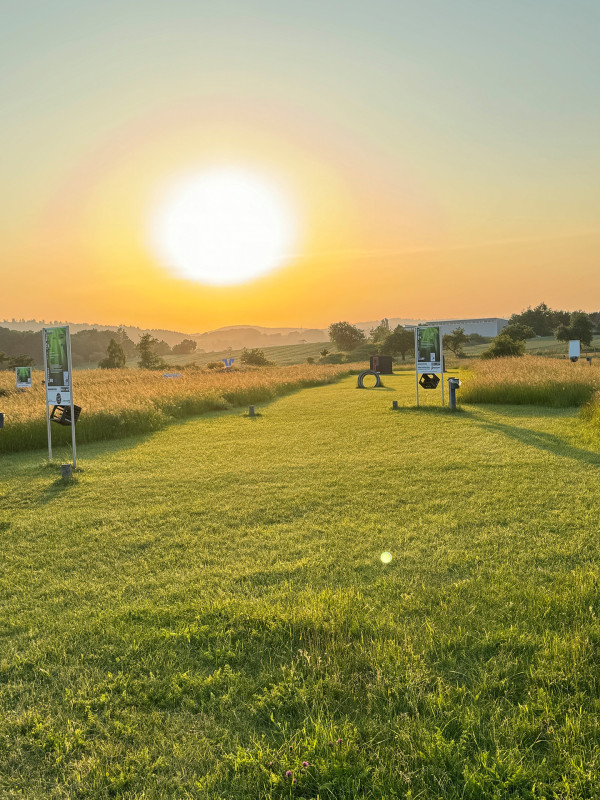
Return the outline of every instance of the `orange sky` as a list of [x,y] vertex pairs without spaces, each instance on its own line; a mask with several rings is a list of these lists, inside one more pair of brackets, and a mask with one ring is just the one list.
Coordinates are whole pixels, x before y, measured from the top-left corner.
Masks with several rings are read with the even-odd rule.
[[[80,31],[38,29],[38,67],[26,65],[27,48],[9,53],[17,84],[7,106],[5,213],[0,221],[1,270],[0,317],[132,324],[197,332],[229,324],[322,327],[340,318],[355,321],[385,317],[445,318],[509,314],[542,300],[554,307],[600,309],[597,150],[592,148],[599,117],[571,87],[549,74],[532,74],[525,58],[556,58],[550,36],[562,20],[550,20],[545,39],[513,43],[510,65],[501,38],[515,36],[509,24],[498,33],[496,20],[469,16],[469,4],[458,3],[459,18],[484,28],[489,46],[456,40],[464,49],[445,52],[439,44],[406,42],[412,54],[397,53],[383,28],[362,30],[359,19],[347,21],[347,30],[324,33],[307,23],[330,13],[307,6],[306,20],[282,18],[241,40],[214,17],[214,36],[234,37],[230,59],[202,51],[203,65],[193,74],[192,46],[176,18],[171,42],[159,25],[143,31],[137,16],[122,20],[124,28],[137,22],[127,58],[106,58],[106,43],[118,49],[118,27],[91,35],[92,20],[79,20]],[[210,287],[177,277],[164,267],[148,246],[148,227],[153,208],[172,179],[214,165],[247,167],[284,187],[303,231],[297,250],[277,271],[242,286]],[[580,47],[585,25],[567,35],[582,71],[592,56]],[[311,60],[294,58],[294,48],[311,46]],[[416,16],[410,21],[415,32],[432,21]],[[465,46],[480,62],[461,62]],[[515,81],[515,57],[525,79]],[[467,35],[451,18],[456,37]],[[255,3],[266,14],[273,6]]]

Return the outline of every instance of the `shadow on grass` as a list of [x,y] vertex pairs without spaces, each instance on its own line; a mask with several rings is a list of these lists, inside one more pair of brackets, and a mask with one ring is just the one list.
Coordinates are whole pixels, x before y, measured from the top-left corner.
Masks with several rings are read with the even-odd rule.
[[483,429],[502,434],[521,443],[550,453],[556,456],[581,461],[591,466],[600,467],[600,453],[573,446],[554,434],[545,433],[504,423],[480,420],[474,420]]
[[470,412],[466,411],[460,407],[458,407],[454,410],[450,410],[447,404],[443,406],[426,405],[428,406],[421,405],[400,406],[396,409],[390,409],[396,412],[407,412],[431,414],[450,416],[458,415],[462,417],[467,416],[473,416]]
[[41,492],[40,496],[37,501],[36,505],[43,505],[55,499],[76,487],[79,482],[77,475],[73,475],[70,479],[64,479],[60,477],[55,480]]

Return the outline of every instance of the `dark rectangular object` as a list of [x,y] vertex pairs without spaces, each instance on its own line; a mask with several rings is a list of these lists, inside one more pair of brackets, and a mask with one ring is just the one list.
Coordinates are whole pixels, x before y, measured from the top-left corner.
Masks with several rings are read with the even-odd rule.
[[370,357],[370,369],[384,375],[389,375],[393,374],[393,361],[391,356],[374,355]]
[[[71,405],[57,405],[53,407],[50,417],[50,420],[64,426],[71,426]],[[74,421],[76,425],[82,409],[78,405],[73,405],[74,415]]]

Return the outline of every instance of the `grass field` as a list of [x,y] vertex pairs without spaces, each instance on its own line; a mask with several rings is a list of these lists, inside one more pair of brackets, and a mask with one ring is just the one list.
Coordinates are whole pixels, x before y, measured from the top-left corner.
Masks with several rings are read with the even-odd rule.
[[[349,371],[348,365],[303,365],[285,367],[251,368],[213,371],[187,368],[175,378],[164,378],[162,371],[140,370],[76,370],[73,375],[74,401],[83,409],[77,425],[77,440],[82,443],[119,438],[130,435],[158,430],[175,420],[209,412],[267,401],[291,391],[332,381]],[[33,372],[33,388],[19,391],[14,388],[14,372],[0,372],[0,410],[6,414],[6,424],[0,436],[0,453],[20,451],[44,446],[47,440],[43,380],[43,372]],[[52,438],[57,444],[71,442],[71,428],[52,424]]]
[[[0,533],[2,540],[0,586],[0,798],[198,798],[214,800],[411,798],[426,799],[595,798],[600,784],[600,448],[582,444],[583,424],[576,409],[470,406],[453,415],[435,406],[437,392],[422,392],[423,409],[414,411],[414,376],[408,373],[387,378],[383,390],[357,391],[354,378],[294,393],[260,408],[262,416],[251,421],[238,410],[182,421],[147,436],[80,447],[81,470],[71,484],[63,484],[40,452],[1,456]],[[393,555],[389,565],[379,559],[385,550]],[[392,399],[406,407],[391,411]]]
[[470,370],[460,393],[461,400],[468,403],[496,403],[553,407],[568,407],[581,406],[589,401],[600,389],[600,364],[589,365],[584,359],[572,364],[570,361],[531,356],[480,360],[470,364]]

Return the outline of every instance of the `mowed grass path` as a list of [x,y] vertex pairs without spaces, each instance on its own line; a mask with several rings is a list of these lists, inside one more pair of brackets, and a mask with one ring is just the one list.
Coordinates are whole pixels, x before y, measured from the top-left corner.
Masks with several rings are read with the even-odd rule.
[[[236,411],[179,423],[148,437],[81,447],[78,480],[64,487],[57,467],[44,465],[43,453],[3,456],[0,468],[0,798],[353,798],[590,798],[599,796],[600,776],[600,452],[580,442],[576,410],[474,406],[454,415],[431,408],[391,410],[392,400],[413,404],[414,375],[387,377],[384,390],[357,391],[354,378],[294,394],[261,408],[262,416],[252,421]],[[380,563],[382,550],[393,553],[390,565]]]

